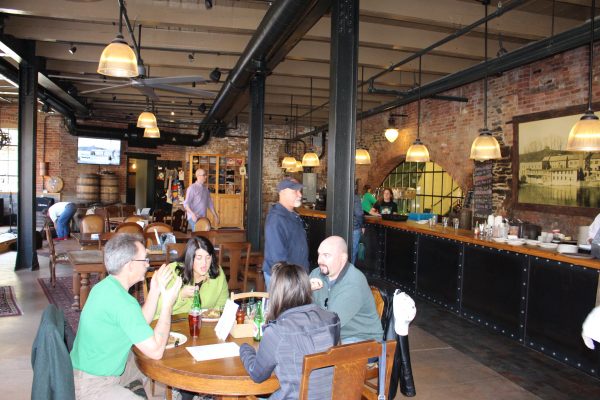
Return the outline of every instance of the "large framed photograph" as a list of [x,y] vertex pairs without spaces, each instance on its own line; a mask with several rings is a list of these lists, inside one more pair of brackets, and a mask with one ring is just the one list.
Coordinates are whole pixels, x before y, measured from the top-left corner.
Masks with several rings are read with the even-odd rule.
[[573,215],[595,216],[600,206],[600,152],[569,152],[565,150],[569,133],[572,127],[580,118],[586,107],[578,106],[565,109],[525,115],[513,118],[514,135],[513,156],[513,208]]

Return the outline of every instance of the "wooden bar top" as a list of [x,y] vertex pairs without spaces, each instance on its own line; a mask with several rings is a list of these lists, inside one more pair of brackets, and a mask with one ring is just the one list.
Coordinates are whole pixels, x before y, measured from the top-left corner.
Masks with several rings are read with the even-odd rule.
[[[399,222],[382,220],[380,217],[370,216],[365,216],[365,223],[377,225],[429,235],[455,240],[471,244],[504,250],[557,261],[596,269],[600,270],[600,260],[596,259],[590,259],[569,257],[559,253],[554,250],[548,250],[535,246],[524,245],[520,246],[513,246],[503,243],[498,243],[491,240],[487,240],[474,237],[473,231],[461,229],[456,230],[451,227],[444,228],[440,223],[431,228],[426,224],[421,225],[413,221]],[[302,216],[318,218],[325,218],[327,214],[323,211],[301,208],[295,210]]]

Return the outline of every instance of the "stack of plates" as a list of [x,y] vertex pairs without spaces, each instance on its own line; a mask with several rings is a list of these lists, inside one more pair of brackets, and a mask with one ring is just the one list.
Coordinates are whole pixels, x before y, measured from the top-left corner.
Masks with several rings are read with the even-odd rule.
[[557,250],[560,253],[569,253],[571,254],[576,253],[578,252],[578,248],[576,245],[566,244],[559,244]]
[[504,243],[508,240],[504,238],[493,238],[493,242],[494,241],[498,243]]
[[538,246],[544,249],[554,250],[555,249],[558,247],[558,244],[554,243],[539,243]]
[[521,246],[526,242],[523,240],[508,240],[507,243],[508,245],[515,246]]
[[528,245],[533,246],[539,245],[541,242],[537,240],[529,239],[528,239],[524,242]]
[[580,244],[578,247],[583,250],[591,251],[591,244]]

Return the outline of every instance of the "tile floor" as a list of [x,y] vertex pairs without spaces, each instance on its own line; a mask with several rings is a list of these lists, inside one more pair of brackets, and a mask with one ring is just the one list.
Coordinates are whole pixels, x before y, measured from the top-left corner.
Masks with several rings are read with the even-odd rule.
[[[506,373],[506,368],[510,369],[510,360],[497,360],[504,366],[504,370],[494,363],[471,352],[465,346],[451,345],[430,333],[432,318],[445,319],[444,326],[451,326],[454,319],[456,324],[448,342],[454,342],[463,335],[461,329],[467,332],[467,344],[481,336],[493,343],[494,335],[483,331],[478,327],[460,320],[430,305],[418,303],[419,312],[410,332],[410,342],[413,371],[417,392],[415,399],[471,399],[475,400],[492,399],[600,399],[600,381],[535,353],[534,356],[543,357],[545,365],[535,364],[537,381],[523,373],[514,378],[515,374]],[[0,285],[14,285],[18,302],[23,312],[22,316],[0,318],[0,367],[3,383],[1,398],[15,400],[30,399],[32,375],[30,356],[32,344],[43,309],[49,304],[36,278],[49,276],[47,257],[39,256],[40,271],[23,270],[14,272],[15,252],[0,254]],[[531,352],[502,338],[497,338],[504,347],[521,354],[526,364]],[[59,265],[57,271],[58,276],[71,276],[70,266]],[[572,385],[564,385],[557,376],[563,369],[569,373],[566,379]],[[59,243],[59,248],[72,245],[68,243]],[[547,379],[539,379],[540,374],[547,374]],[[562,386],[569,386],[569,390],[562,390]],[[398,392],[397,399],[405,398]]]

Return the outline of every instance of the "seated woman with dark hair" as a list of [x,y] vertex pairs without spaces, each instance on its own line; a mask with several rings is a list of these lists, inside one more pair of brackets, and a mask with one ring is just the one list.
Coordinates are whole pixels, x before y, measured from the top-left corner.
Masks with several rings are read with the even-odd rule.
[[[194,290],[196,286],[200,286],[199,294],[200,294],[201,305],[203,309],[223,307],[229,296],[228,285],[225,274],[222,269],[217,263],[217,258],[212,243],[204,237],[194,237],[188,240],[185,253],[184,262],[174,262],[167,265],[175,272],[174,276],[181,276],[183,284],[173,308],[172,314],[188,313],[191,308],[193,300]],[[159,314],[154,315],[154,319],[158,318]],[[159,306],[156,310],[160,310]]]
[[[266,318],[268,323],[264,325],[262,339],[257,353],[249,344],[243,344],[240,348],[240,356],[245,368],[254,382],[261,382],[267,379],[274,370],[281,388],[271,395],[270,399],[298,399],[302,368],[305,355],[324,351],[340,343],[340,321],[337,315],[312,303],[312,293],[308,275],[302,267],[292,264],[278,263],[273,266],[269,295],[268,309]],[[322,399],[331,398],[332,368],[325,368],[311,373],[310,399]]]

